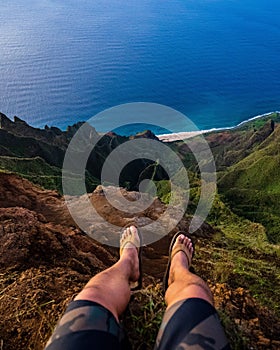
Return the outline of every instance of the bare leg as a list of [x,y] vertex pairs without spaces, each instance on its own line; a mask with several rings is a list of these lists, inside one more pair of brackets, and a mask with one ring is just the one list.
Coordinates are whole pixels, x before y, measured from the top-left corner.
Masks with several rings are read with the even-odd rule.
[[[77,296],[74,300],[89,300],[100,304],[112,312],[116,319],[119,320],[119,316],[124,312],[130,299],[131,292],[129,283],[130,281],[134,282],[138,280],[139,276],[139,262],[137,249],[134,244],[129,242],[125,244],[125,248],[118,262],[111,267],[93,277],[84,288]],[[133,225],[129,228],[125,229],[121,239],[121,243],[126,239],[134,235],[139,240],[137,230]]]
[[164,315],[162,323],[156,340],[155,349],[159,350],[168,349],[188,349],[192,348],[201,349],[230,349],[228,342],[213,305],[213,300],[211,292],[209,288],[203,280],[189,271],[188,260],[187,256],[192,255],[193,251],[191,240],[183,235],[179,235],[176,240],[172,250],[173,253],[169,273],[168,287],[165,296],[166,302],[168,307]]
[[[199,298],[203,299],[207,301],[213,305],[213,298],[210,290],[206,283],[199,277],[195,275],[189,271],[188,260],[184,252],[180,251],[173,257],[171,264],[168,283],[169,285],[165,295],[165,299],[168,307],[181,300],[192,298]],[[180,235],[177,239],[173,247],[174,248],[177,243],[183,243],[192,254],[193,250],[191,240],[183,235]]]

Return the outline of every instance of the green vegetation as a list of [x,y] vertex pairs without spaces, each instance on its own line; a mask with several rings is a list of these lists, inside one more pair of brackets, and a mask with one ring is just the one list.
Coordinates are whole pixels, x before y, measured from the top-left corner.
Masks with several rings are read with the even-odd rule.
[[[280,311],[279,305],[280,297],[280,272],[279,267],[280,247],[269,243],[266,237],[265,228],[260,224],[253,223],[248,220],[243,219],[232,213],[227,209],[225,214],[220,217],[215,217],[215,227],[220,231],[214,237],[212,251],[213,267],[213,278],[226,283],[233,288],[240,286],[251,291],[251,293],[261,305],[270,307],[280,317]],[[217,201],[215,205],[223,207],[223,203]],[[214,226],[214,221],[210,221]]]
[[258,118],[252,120],[240,125],[241,126],[236,129],[241,130],[251,130],[252,128],[256,130],[261,129],[266,123],[271,121],[272,119],[275,123],[279,123],[280,121],[280,113],[276,112],[273,112],[265,116]]
[[128,330],[128,335],[134,350],[153,350],[156,338],[166,306],[165,304],[161,285],[154,280],[153,284],[150,285],[140,291],[133,293],[132,300],[126,313],[123,317],[124,328]]
[[266,229],[268,239],[273,243],[280,243],[280,237],[279,229],[280,225],[280,180],[279,176],[280,154],[279,148],[280,138],[280,130],[278,126],[273,133],[262,143],[251,152],[247,157],[233,165],[228,170],[221,174],[219,182],[219,189],[225,199],[230,205],[234,212],[251,220],[263,224]]
[[[222,283],[226,283],[233,288],[240,286],[251,291],[252,295],[264,306],[269,306],[280,318],[280,271],[279,267],[280,249],[278,245],[271,244],[268,240],[265,227],[261,224],[252,222],[237,215],[222,201],[220,196],[217,193],[212,208],[207,220],[212,227],[216,229],[216,233],[210,243],[204,241],[197,254],[199,266],[196,267],[203,273],[203,269],[200,270],[200,260],[211,263],[210,275],[206,275],[205,278]],[[197,197],[193,196],[193,201],[196,206],[197,201]]]
[[44,188],[53,190],[57,190],[62,193],[61,178],[61,171],[59,168],[52,166],[45,162],[42,158],[38,157],[30,158],[20,158],[16,157],[0,156],[0,169],[18,174],[36,184]]

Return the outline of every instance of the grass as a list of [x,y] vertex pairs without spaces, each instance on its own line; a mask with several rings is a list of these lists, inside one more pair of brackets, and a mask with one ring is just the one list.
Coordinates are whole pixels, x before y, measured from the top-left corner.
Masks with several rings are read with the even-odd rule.
[[247,349],[249,344],[248,343],[248,338],[243,334],[242,330],[232,319],[228,313],[223,310],[218,310],[218,313],[222,324],[225,331],[226,335],[230,342],[231,348],[233,350]]
[[[213,263],[213,278],[222,282],[226,282],[233,288],[241,286],[249,290],[261,305],[269,307],[276,314],[280,317],[280,274],[279,263],[280,251],[279,246],[270,244],[265,237],[265,230],[261,225],[257,225],[246,220],[239,219],[235,215],[235,221],[229,222],[229,220],[216,226],[224,233],[224,247],[222,255],[218,258],[212,255]],[[214,237],[214,243],[220,244],[220,237]]]
[[[202,273],[202,277],[221,283],[226,283],[233,288],[241,286],[249,290],[261,305],[267,306],[280,317],[280,246],[270,243],[265,227],[261,224],[252,222],[235,214],[222,200],[217,193],[211,211],[207,219],[209,224],[216,229],[216,233],[210,242],[203,241],[203,245],[199,245],[199,249],[197,257],[199,261],[202,261],[202,269],[197,269]],[[203,268],[208,270],[208,272],[203,277]],[[194,203],[196,206],[195,196],[193,196]]]
[[[8,172],[15,173],[27,179],[35,184],[40,186],[46,189],[58,191],[61,195],[63,193],[62,184],[62,170],[54,166],[49,165],[45,160],[40,157],[28,158],[21,158],[4,156],[0,156],[0,171],[4,172]],[[88,192],[92,192],[100,182],[95,178],[86,170],[86,187]],[[77,187],[76,185],[80,179],[74,174],[69,174],[72,184],[72,191]]]
[[274,112],[266,116],[249,121],[243,124],[239,127],[236,129],[241,130],[245,130],[245,131],[249,130],[253,128],[256,130],[260,129],[261,128],[268,122],[271,120],[272,120],[279,123],[280,121],[280,113]]
[[52,166],[45,162],[42,158],[38,157],[32,158],[19,158],[15,157],[1,156],[0,159],[0,169],[3,171],[7,171],[15,173],[46,189],[57,190],[60,192],[62,191],[61,180],[61,171],[59,168]]
[[271,243],[280,243],[280,234],[278,228],[280,224],[280,183],[279,178],[280,156],[279,148],[280,138],[280,127],[277,127],[273,133],[269,136],[246,157],[229,168],[224,172],[220,174],[218,185],[220,191],[223,195],[225,200],[238,215],[260,223],[266,228],[267,235]]
[[127,330],[128,335],[134,350],[152,350],[154,346],[157,334],[160,327],[163,315],[166,307],[163,296],[162,288],[160,284],[155,283],[133,294],[132,300],[126,313],[124,316],[124,326]]

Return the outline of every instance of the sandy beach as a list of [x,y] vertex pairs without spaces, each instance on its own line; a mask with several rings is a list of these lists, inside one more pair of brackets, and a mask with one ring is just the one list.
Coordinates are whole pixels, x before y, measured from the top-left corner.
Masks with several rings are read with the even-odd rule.
[[156,135],[161,141],[166,142],[171,142],[180,140],[184,140],[195,136],[198,135],[208,132],[209,131],[202,130],[200,131],[184,132],[168,134]]
[[238,125],[229,127],[218,128],[214,128],[206,130],[201,130],[185,132],[182,132],[167,134],[156,135],[161,141],[166,142],[171,142],[180,140],[184,140],[198,135],[210,133],[211,132],[228,130],[237,128],[245,124],[254,120],[269,116],[275,113],[280,113],[279,111],[274,111],[255,116],[248,119],[239,123]]
[[214,128],[206,130],[201,130],[185,132],[182,132],[167,134],[156,135],[161,141],[166,142],[171,142],[181,140],[183,140],[194,137],[195,136],[205,134],[216,131],[221,131],[231,129],[235,127],[231,127],[225,128],[227,127],[223,128]]

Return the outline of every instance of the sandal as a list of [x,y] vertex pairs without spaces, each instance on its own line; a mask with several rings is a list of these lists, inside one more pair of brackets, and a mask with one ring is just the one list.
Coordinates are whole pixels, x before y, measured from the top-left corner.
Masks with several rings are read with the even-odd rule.
[[[122,255],[123,251],[123,249],[125,249],[126,244],[130,243],[134,245],[137,249],[138,253],[139,265],[139,277],[137,281],[135,282],[130,282],[130,287],[131,291],[134,291],[142,289],[142,238],[140,233],[137,229],[137,231],[139,238],[139,239],[132,234],[130,236],[123,240],[123,241],[120,247],[120,256]],[[128,226],[129,227],[125,227],[125,229],[130,227]],[[123,230],[122,234],[124,232]]]
[[164,276],[163,281],[163,285],[164,291],[165,293],[168,288],[168,282],[170,270],[171,262],[174,256],[180,251],[184,252],[187,258],[188,262],[188,268],[190,268],[192,259],[194,255],[194,243],[192,242],[193,249],[193,253],[190,252],[184,244],[178,243],[175,249],[173,249],[173,247],[175,243],[178,236],[183,235],[190,239],[192,239],[191,238],[187,236],[185,232],[181,231],[178,231],[173,237],[170,244],[169,249],[169,258],[166,270]]

